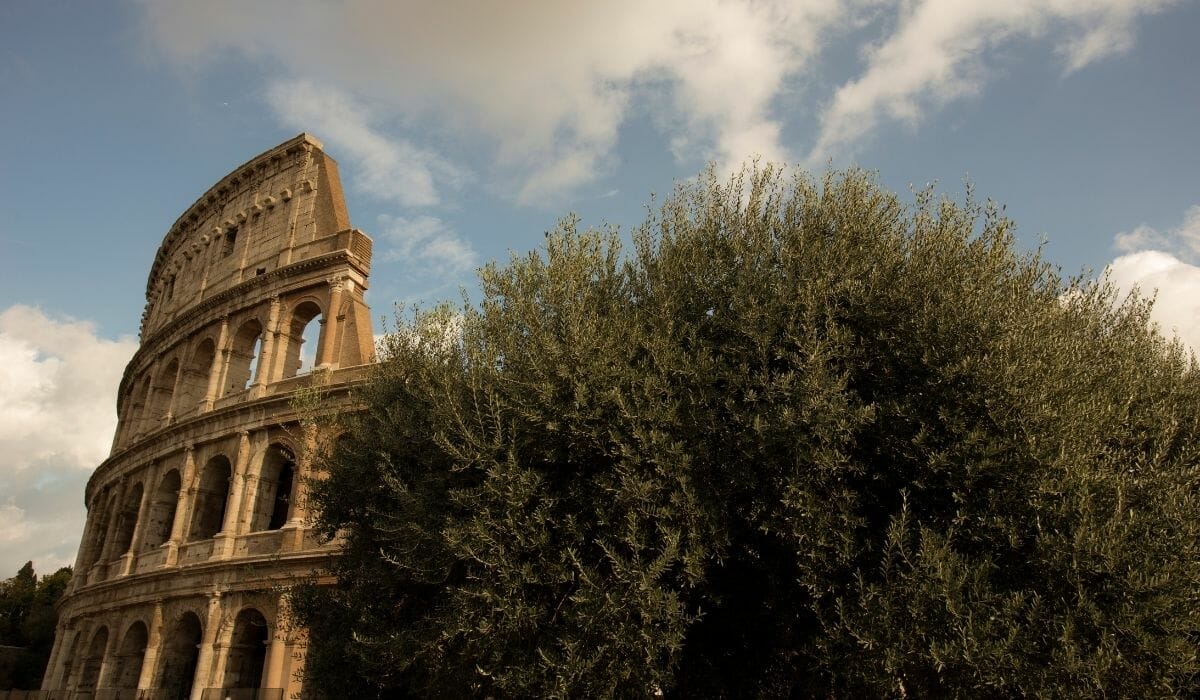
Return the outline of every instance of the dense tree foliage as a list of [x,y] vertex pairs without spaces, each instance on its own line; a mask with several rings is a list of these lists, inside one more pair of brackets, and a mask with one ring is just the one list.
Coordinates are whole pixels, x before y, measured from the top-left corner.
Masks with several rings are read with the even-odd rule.
[[0,645],[3,649],[0,659],[0,689],[38,689],[53,646],[56,624],[56,604],[63,594],[72,574],[71,567],[65,567],[39,581],[31,562],[27,562],[15,576],[0,583]]
[[548,236],[543,249],[481,270],[482,304],[416,313],[387,339],[384,355],[314,494],[325,533],[346,538],[336,586],[304,589],[294,603],[311,632],[311,681],[340,695],[493,696],[880,697],[1051,695],[1170,696],[1197,692],[1200,590],[1200,385],[1192,358],[1149,326],[1147,300],[1119,300],[1105,284],[1064,278],[1038,255],[1017,250],[1010,223],[993,206],[943,200],[926,191],[906,206],[860,171],[789,180],[768,167],[722,184],[711,172],[677,190],[634,234],[628,251],[613,231],[580,232],[570,219]]

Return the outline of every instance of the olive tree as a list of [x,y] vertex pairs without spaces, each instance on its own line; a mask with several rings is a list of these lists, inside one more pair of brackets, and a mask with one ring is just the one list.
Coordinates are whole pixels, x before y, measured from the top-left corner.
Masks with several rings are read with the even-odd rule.
[[333,586],[306,588],[293,601],[311,635],[309,674],[321,688],[370,696],[934,696],[1174,696],[1197,692],[1200,590],[1200,386],[1193,358],[1151,326],[1147,299],[1118,297],[1103,281],[1065,278],[1038,253],[1019,250],[1011,223],[995,206],[919,192],[908,205],[859,171],[789,177],[768,166],[722,182],[712,171],[678,187],[623,244],[616,230],[584,231],[567,218],[538,250],[480,270],[481,301],[412,313],[392,335],[314,494],[325,534],[345,539]]

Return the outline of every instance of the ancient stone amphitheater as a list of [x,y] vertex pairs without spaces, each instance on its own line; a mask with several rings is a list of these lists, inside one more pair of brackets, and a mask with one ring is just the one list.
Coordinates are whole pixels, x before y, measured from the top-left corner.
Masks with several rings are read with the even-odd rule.
[[42,685],[44,698],[303,698],[304,631],[288,623],[284,594],[289,583],[314,574],[337,547],[318,540],[308,523],[305,496],[315,435],[303,430],[293,399],[301,389],[319,382],[335,402],[348,400],[347,389],[362,379],[374,353],[369,311],[364,301],[372,249],[371,238],[350,226],[335,163],[312,136],[302,134],[240,165],[206,192],[172,225],[155,257],[148,279],[140,347],[126,368],[117,399],[119,422],[110,456],[96,469],[86,489],[87,521],[70,588],[61,605],[55,647]]

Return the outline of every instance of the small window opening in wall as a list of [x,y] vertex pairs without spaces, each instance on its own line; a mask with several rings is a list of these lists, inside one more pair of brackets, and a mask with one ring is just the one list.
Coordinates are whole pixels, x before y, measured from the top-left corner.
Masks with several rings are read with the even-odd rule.
[[237,228],[232,228],[225,233],[223,241],[222,254],[224,256],[228,256],[232,254],[236,245],[237,233],[238,233]]
[[266,274],[267,270],[265,267],[261,267],[256,269],[256,276],[260,276]]
[[175,278],[176,277],[172,276],[168,278],[165,288],[165,299],[168,301],[172,300],[174,288],[175,282]]

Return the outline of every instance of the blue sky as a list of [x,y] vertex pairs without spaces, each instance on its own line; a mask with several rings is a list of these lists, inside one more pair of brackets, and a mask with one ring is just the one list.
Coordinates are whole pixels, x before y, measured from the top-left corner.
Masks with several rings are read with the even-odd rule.
[[878,171],[883,184],[902,193],[930,182],[955,197],[972,181],[977,194],[1004,204],[1027,248],[1045,241],[1046,256],[1069,273],[1109,270],[1116,284],[1159,290],[1158,320],[1200,346],[1200,43],[1200,3],[1151,0],[896,0],[719,2],[715,0],[587,3],[289,2],[78,2],[10,0],[0,5],[0,396],[0,578],[31,557],[42,572],[72,560],[83,520],[82,485],[112,440],[116,381],[135,345],[149,265],[167,227],[208,187],[240,162],[304,130],[318,136],[341,166],[352,222],[377,240],[369,301],[378,317],[398,304],[456,299],[478,264],[535,247],[561,216],[575,211],[586,225],[640,223],[650,192],[664,193],[711,161],[727,172],[753,155],[812,170],[857,165]]

